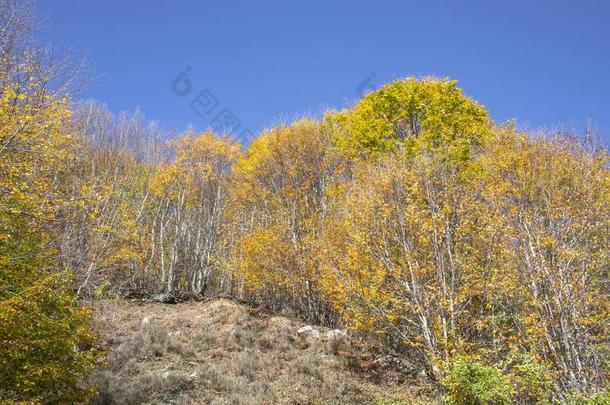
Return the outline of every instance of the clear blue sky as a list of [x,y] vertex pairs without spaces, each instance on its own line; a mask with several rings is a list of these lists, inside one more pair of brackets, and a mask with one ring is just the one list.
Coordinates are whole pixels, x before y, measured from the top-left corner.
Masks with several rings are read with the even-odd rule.
[[[42,34],[44,40],[88,54],[90,70],[101,76],[82,96],[104,101],[112,111],[132,110],[139,105],[149,118],[158,120],[171,127],[184,128],[191,123],[197,128],[207,128],[216,112],[228,107],[241,122],[240,130],[248,128],[255,132],[282,119],[289,119],[308,112],[316,114],[328,107],[342,107],[356,101],[359,86],[370,76],[372,86],[400,77],[431,75],[458,79],[467,94],[486,105],[496,120],[514,119],[528,128],[584,127],[589,118],[602,131],[605,145],[610,144],[610,2],[606,1],[303,1],[115,1],[41,0],[40,7],[49,19]],[[188,103],[206,88],[219,104],[213,113],[200,117]],[[172,92],[172,80],[188,66],[192,91],[181,98]]]

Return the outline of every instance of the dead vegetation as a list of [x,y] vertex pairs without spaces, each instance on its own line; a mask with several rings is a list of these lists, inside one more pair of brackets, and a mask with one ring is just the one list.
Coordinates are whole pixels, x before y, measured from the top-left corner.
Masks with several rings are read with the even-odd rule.
[[339,404],[411,403],[421,399],[430,401],[434,388],[411,374],[386,365],[363,348],[360,341],[316,327],[320,337],[299,337],[297,331],[304,323],[241,305],[225,298],[206,302],[188,302],[175,305],[126,302],[106,303],[98,309],[98,322],[104,333],[108,358],[106,367],[92,378],[91,383],[99,388],[94,404],[265,404]]

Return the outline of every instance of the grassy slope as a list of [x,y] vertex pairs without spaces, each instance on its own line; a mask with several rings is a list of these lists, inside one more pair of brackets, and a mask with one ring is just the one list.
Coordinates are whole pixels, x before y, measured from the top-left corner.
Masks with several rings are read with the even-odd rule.
[[396,366],[382,366],[359,339],[327,339],[327,329],[315,327],[320,331],[320,339],[299,337],[296,331],[305,324],[286,317],[272,314],[225,299],[218,299],[207,302],[190,302],[174,305],[154,303],[120,302],[101,306],[98,311],[98,320],[104,335],[109,355],[107,369],[98,372],[92,380],[101,387],[96,403],[109,404],[169,403],[184,404],[249,404],[384,403],[399,399],[422,400],[429,404],[433,387],[408,373],[396,371]]

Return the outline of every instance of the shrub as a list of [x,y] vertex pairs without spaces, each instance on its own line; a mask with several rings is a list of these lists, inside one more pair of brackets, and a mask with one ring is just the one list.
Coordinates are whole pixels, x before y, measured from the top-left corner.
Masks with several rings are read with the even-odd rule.
[[517,390],[517,400],[521,403],[547,403],[553,386],[553,382],[549,376],[549,370],[547,366],[537,361],[533,356],[528,353],[519,353],[508,358],[508,367],[510,371],[511,378]]
[[515,395],[515,391],[511,385],[509,378],[502,373],[499,369],[493,366],[484,364],[474,357],[466,356],[460,356],[451,361],[446,369],[446,374],[442,382],[446,390],[446,394],[444,398],[447,404],[454,405],[469,404],[467,405],[488,404],[500,405],[503,404],[510,404]]
[[[100,358],[101,353],[94,348],[97,337],[92,328],[89,309],[80,305],[75,295],[70,291],[68,283],[59,274],[46,276],[41,274],[32,286],[27,286],[12,295],[4,293],[0,287],[0,380],[0,401],[27,401],[37,402],[43,400],[53,402],[71,401],[89,394],[78,388],[78,384],[86,378]],[[0,264],[0,281],[5,270]]]
[[598,392],[587,395],[580,393],[575,393],[569,396],[567,400],[565,401],[565,405],[610,405],[610,391],[606,391]]

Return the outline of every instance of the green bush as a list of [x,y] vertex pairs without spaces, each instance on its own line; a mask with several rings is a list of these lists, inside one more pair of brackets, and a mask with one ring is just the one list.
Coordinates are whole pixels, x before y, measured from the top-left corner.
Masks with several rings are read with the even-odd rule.
[[460,356],[451,361],[445,371],[446,373],[442,383],[446,391],[444,399],[447,404],[454,405],[476,405],[491,404],[495,405],[510,404],[515,396],[515,391],[510,383],[510,379],[506,376],[497,368],[493,366],[484,364],[475,357],[467,356]]
[[41,234],[32,230],[32,224],[19,216],[0,209],[0,403],[73,403],[83,400],[90,392],[79,387],[102,357],[102,353],[95,349],[97,337],[93,329],[90,309],[82,305],[72,290],[70,277],[64,272],[53,272],[47,268],[47,259]]
[[584,400],[584,404],[589,405],[610,405],[610,391],[604,391],[606,392],[601,392],[595,393],[589,396]]
[[89,309],[80,305],[75,296],[59,275],[41,275],[34,285],[24,288],[12,295],[4,297],[0,296],[0,371],[0,402],[27,402],[74,403],[92,393],[78,387],[84,381],[94,366],[101,358],[101,353],[93,348],[97,338],[92,328]]
[[549,376],[549,370],[546,365],[537,361],[533,356],[528,353],[517,353],[507,359],[507,368],[517,392],[517,402],[522,403],[548,403],[553,385],[552,379]]
[[610,405],[610,391],[604,391],[602,392],[598,392],[587,395],[581,393],[577,393],[570,395],[566,402],[565,400],[565,405]]

